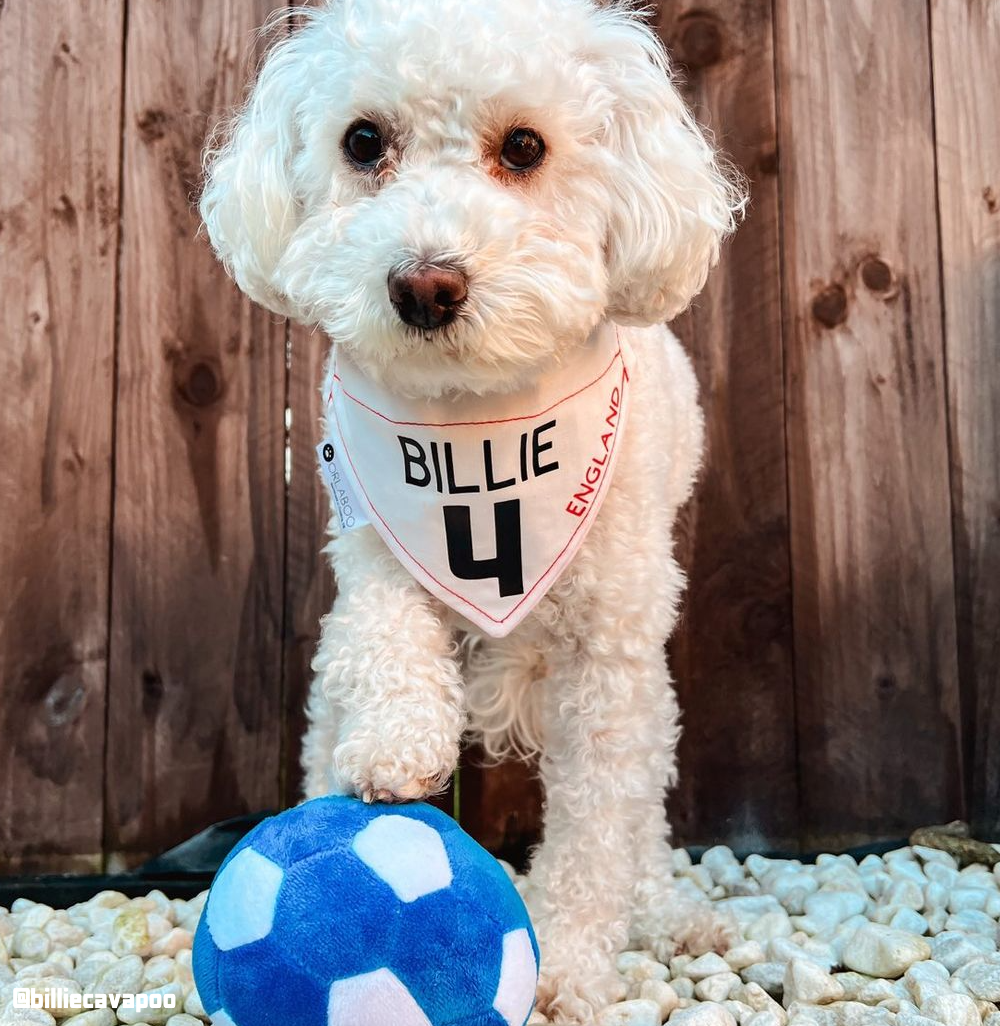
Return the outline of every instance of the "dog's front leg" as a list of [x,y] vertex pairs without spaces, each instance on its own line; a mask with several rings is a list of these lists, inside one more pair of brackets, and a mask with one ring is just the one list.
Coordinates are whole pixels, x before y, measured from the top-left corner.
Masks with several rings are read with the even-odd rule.
[[312,666],[316,672],[308,704],[309,728],[304,742],[303,759],[306,797],[329,793],[357,794],[367,800],[420,799],[444,787],[454,769],[465,722],[460,674],[451,633],[442,622],[437,604],[400,565],[370,527],[340,536],[330,547],[338,580],[338,594],[332,613],[323,620],[319,647]]
[[551,671],[541,703],[545,744],[540,766],[545,790],[545,837],[532,862],[528,900],[542,950],[539,1004],[556,1023],[590,1023],[596,1011],[625,995],[614,959],[628,941],[631,896],[638,881],[632,841],[640,819],[660,797],[647,794],[649,779],[645,765],[654,742],[642,722],[647,696],[658,669],[650,660],[623,653],[623,646],[588,645],[585,641],[572,653],[547,655]]

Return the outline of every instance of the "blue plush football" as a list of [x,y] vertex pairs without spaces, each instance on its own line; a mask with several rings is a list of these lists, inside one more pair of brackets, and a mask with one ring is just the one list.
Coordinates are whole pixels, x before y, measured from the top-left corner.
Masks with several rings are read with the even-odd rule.
[[353,798],[329,797],[312,800],[261,823],[234,848],[216,874],[195,939],[193,966],[198,993],[215,1026],[452,1026],[524,1026],[534,1001],[539,951],[524,904],[500,865],[447,815],[427,805],[367,805]]

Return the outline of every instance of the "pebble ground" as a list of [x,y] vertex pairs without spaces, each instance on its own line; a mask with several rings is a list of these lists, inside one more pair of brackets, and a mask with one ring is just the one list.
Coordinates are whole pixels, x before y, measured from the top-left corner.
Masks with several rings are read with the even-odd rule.
[[[625,999],[598,1012],[594,1026],[894,1026],[1000,1026],[1000,955],[997,950],[1000,909],[1000,869],[976,865],[960,869],[951,854],[916,846],[856,861],[849,856],[821,855],[814,865],[753,855],[741,864],[727,847],[711,848],[695,866],[683,849],[674,852],[678,888],[712,903],[735,922],[741,939],[724,954],[676,955],[664,963],[647,950],[626,951],[618,959]],[[110,891],[63,911],[19,898],[9,910],[0,907],[0,1026],[201,1026],[207,1019],[191,975],[191,942],[206,896],[183,902],[155,891],[134,900]],[[26,1011],[13,1008],[14,986],[31,986],[69,994],[151,992],[175,998],[174,1010],[158,1010]],[[533,1012],[529,1026],[544,1026],[546,1017]]]

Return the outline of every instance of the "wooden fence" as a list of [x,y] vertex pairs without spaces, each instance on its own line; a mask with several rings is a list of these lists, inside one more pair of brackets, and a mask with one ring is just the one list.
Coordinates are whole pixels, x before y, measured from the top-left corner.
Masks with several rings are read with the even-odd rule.
[[[677,324],[697,362],[709,424],[710,458],[679,540],[692,579],[684,622],[671,650],[687,725],[673,815],[680,840],[763,848],[836,847],[966,815],[982,834],[1000,834],[1000,125],[1000,4],[995,0],[676,0],[662,0],[658,16],[697,111],[752,182],[752,211],[701,299]],[[0,872],[129,865],[222,817],[295,800],[302,705],[318,618],[331,602],[332,582],[318,554],[326,510],[312,463],[322,336],[286,325],[242,300],[211,257],[191,207],[203,138],[217,114],[240,98],[255,28],[271,13],[271,0],[0,0],[0,375],[7,391],[0,412]],[[497,851],[522,849],[538,828],[538,790],[523,767],[482,772],[469,759],[456,798],[462,820]]]

